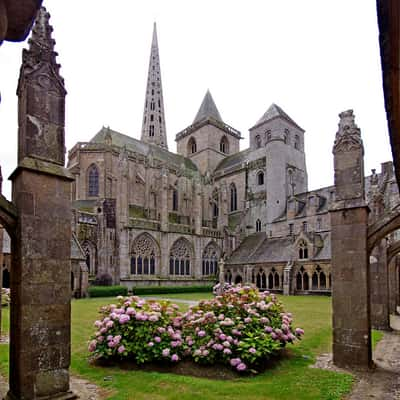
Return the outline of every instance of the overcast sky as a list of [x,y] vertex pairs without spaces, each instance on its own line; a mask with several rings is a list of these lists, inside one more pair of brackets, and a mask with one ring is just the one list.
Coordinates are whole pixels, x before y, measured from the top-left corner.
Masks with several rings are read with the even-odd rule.
[[[373,168],[380,170],[380,163],[391,159],[383,97],[375,0],[247,0],[148,0],[104,0],[43,0],[50,14],[58,58],[67,89],[66,141],[68,150],[77,142],[90,140],[103,125],[139,139],[140,135],[153,23],[157,22],[158,37],[169,149],[176,151],[175,134],[192,123],[208,87],[211,92],[224,121],[242,132],[241,150],[248,146],[248,131],[274,101],[306,130],[305,143],[310,190],[333,184],[333,163],[331,150],[338,123],[338,113],[349,108],[354,109],[357,123],[361,130],[365,148],[366,174]],[[0,161],[5,181],[17,165],[17,103],[16,90],[22,49],[27,43],[17,44],[5,42],[0,48],[0,88],[2,99],[0,106],[0,130],[1,134]],[[10,197],[10,184],[5,182],[3,193]]]

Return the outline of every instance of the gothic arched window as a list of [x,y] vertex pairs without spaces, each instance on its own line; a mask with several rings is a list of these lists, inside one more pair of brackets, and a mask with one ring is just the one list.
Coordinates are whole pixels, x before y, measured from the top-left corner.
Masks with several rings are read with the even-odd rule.
[[220,142],[220,151],[225,154],[229,154],[229,147],[228,138],[227,140],[226,136],[223,136]]
[[215,275],[217,274],[218,266],[218,260],[220,252],[220,251],[216,244],[212,242],[212,243],[208,244],[205,249],[203,253],[202,260],[202,275],[206,276],[211,275]]
[[267,130],[266,134],[267,140],[268,141],[270,141],[272,138],[272,134],[270,130]]
[[307,243],[303,240],[302,239],[299,243],[299,259],[307,259],[308,257],[308,250]]
[[172,196],[172,207],[173,211],[178,211],[178,193],[177,189],[173,189]]
[[132,275],[155,275],[158,265],[158,261],[159,255],[158,246],[153,238],[149,234],[145,233],[138,236],[135,240],[132,247],[131,258],[131,271],[130,271]]
[[260,185],[264,185],[264,172],[260,171],[257,175],[257,184]]
[[191,154],[196,153],[197,151],[197,146],[196,141],[193,137],[189,139],[188,146],[188,153]]
[[97,197],[99,194],[99,172],[97,166],[93,163],[88,169],[87,175],[88,177],[87,181],[88,183],[88,196],[93,197]]
[[260,289],[265,289],[267,286],[267,281],[265,272],[262,270],[260,270],[257,275],[256,278],[256,286]]
[[212,196],[212,214],[213,218],[217,218],[219,214],[218,195],[218,190],[216,189],[214,189]]
[[295,135],[294,148],[300,150],[300,139],[299,135],[295,134],[297,135]]
[[236,211],[237,209],[237,191],[236,187],[234,183],[233,182],[230,186],[230,211]]
[[260,135],[256,135],[255,138],[255,143],[256,149],[261,148],[262,144]]
[[261,232],[261,220],[259,219],[257,219],[256,224],[256,232]]
[[189,242],[184,238],[180,238],[175,242],[171,248],[170,253],[170,267],[169,271],[170,275],[190,275],[191,271],[191,263],[192,255],[191,246]]

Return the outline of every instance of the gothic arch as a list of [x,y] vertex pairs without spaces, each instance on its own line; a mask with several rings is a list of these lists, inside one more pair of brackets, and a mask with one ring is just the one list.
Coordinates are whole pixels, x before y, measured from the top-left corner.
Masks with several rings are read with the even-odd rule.
[[220,145],[220,151],[225,154],[229,154],[229,142],[226,136],[225,135],[221,138]]
[[81,247],[84,252],[86,265],[88,269],[89,275],[97,275],[97,247],[92,241],[86,240],[82,243]]
[[175,241],[171,247],[170,251],[169,260],[169,274],[177,276],[188,276],[192,274],[192,270],[194,266],[194,254],[193,247],[187,239],[182,237]]
[[95,163],[92,163],[88,168],[86,174],[87,189],[87,193],[88,197],[98,197],[99,195],[99,169]]
[[400,228],[400,207],[399,207],[386,214],[376,222],[368,226],[368,254],[370,254],[373,249],[378,242],[386,236],[395,230]]
[[237,210],[237,189],[235,184],[233,183],[231,183],[230,188],[230,211],[232,212]]
[[160,251],[158,243],[156,241],[149,233],[145,232],[136,237],[132,244],[131,249],[131,260],[130,271],[131,275],[156,275],[159,269],[160,259]]
[[400,240],[393,242],[387,249],[387,263],[389,264],[393,258],[394,257],[399,253],[400,253]]
[[202,275],[204,276],[213,275],[217,275],[218,265],[218,261],[221,255],[221,251],[218,245],[212,240],[205,248],[203,252],[202,259]]
[[194,137],[191,137],[188,142],[188,149],[187,153],[190,155],[191,154],[193,154],[197,152],[197,145],[196,141]]
[[260,186],[264,185],[264,172],[262,171],[258,171],[257,174],[257,185]]

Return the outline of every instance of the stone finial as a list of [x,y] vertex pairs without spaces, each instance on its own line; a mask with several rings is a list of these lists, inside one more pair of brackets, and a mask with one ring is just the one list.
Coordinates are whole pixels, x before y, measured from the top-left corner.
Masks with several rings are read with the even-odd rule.
[[363,145],[361,137],[361,132],[355,122],[355,118],[353,110],[348,110],[340,113],[339,116],[340,119],[338,127],[338,131],[336,134],[333,150],[334,153],[339,152],[346,152],[355,149],[361,148],[363,153]]
[[57,73],[58,73],[60,66],[56,61],[56,57],[58,53],[54,51],[55,40],[51,37],[53,29],[49,22],[50,15],[43,6],[38,11],[33,28],[31,37],[28,41],[29,45],[29,49],[23,51],[23,64],[32,68],[41,63],[44,62],[50,63]]

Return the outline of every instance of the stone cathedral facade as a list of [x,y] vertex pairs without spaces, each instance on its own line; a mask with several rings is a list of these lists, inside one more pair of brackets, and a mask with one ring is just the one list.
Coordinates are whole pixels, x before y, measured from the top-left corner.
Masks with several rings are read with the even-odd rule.
[[[107,277],[114,283],[132,287],[150,285],[194,285],[215,283],[221,271],[228,282],[252,282],[261,288],[288,293],[330,292],[331,284],[329,207],[335,196],[334,186],[308,192],[307,172],[304,148],[305,131],[278,106],[273,103],[249,131],[250,148],[240,151],[239,143],[243,135],[223,120],[208,90],[193,121],[187,128],[176,134],[177,154],[168,150],[157,34],[154,27],[140,140],[104,126],[89,142],[78,143],[69,151],[68,168],[75,178],[72,191],[73,217],[73,230],[84,252],[90,277]],[[392,163],[384,163],[380,174],[374,173],[366,179],[366,193],[371,203],[377,202],[384,208],[398,201]],[[224,271],[217,270],[222,257],[225,261]]]

